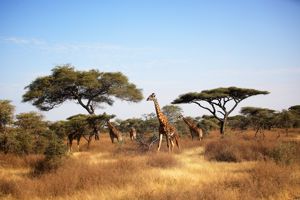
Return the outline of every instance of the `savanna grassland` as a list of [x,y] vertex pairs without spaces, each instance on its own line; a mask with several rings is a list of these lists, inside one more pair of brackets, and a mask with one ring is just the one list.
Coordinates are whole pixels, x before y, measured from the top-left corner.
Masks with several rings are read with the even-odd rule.
[[250,130],[246,133],[232,132],[222,138],[214,131],[202,141],[193,141],[188,137],[181,137],[181,150],[175,149],[175,153],[168,154],[165,142],[160,153],[155,153],[156,145],[149,151],[142,151],[136,142],[131,141],[126,136],[124,144],[111,144],[108,134],[102,134],[99,141],[92,143],[91,148],[87,151],[86,146],[82,145],[81,151],[77,153],[74,146],[74,152],[66,158],[57,170],[37,175],[33,172],[38,162],[42,160],[42,156],[29,155],[21,157],[7,154],[0,154],[0,199],[146,199],[262,199],[300,199],[300,139],[300,129],[293,129],[288,137],[284,136],[277,138],[277,132],[282,130],[278,129],[266,132],[266,138],[254,138],[254,132]]

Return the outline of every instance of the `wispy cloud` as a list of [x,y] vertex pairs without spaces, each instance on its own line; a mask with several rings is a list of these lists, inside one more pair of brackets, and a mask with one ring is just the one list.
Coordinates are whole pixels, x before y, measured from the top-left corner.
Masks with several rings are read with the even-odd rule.
[[60,53],[69,53],[83,51],[95,51],[100,52],[104,51],[113,52],[130,52],[132,53],[148,51],[153,51],[158,50],[157,48],[147,47],[129,47],[116,44],[91,43],[56,43],[34,38],[26,38],[12,37],[8,37],[6,38],[2,38],[2,41],[8,43],[19,45],[27,46],[33,48],[37,48],[42,50]]
[[36,45],[38,46],[47,44],[43,41],[38,39],[32,38],[34,39],[28,39],[13,37],[10,37],[2,39],[6,42],[7,42],[19,45]]

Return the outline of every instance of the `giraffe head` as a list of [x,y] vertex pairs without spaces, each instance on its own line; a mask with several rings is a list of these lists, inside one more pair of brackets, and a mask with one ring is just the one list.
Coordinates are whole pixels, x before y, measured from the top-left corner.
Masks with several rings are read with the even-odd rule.
[[183,115],[181,113],[178,117],[178,119],[183,119]]
[[154,101],[156,98],[155,93],[152,93],[147,99],[147,101]]

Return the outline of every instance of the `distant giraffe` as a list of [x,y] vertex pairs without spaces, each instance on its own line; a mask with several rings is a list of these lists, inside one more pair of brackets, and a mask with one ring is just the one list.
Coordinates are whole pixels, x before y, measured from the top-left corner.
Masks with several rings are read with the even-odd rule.
[[179,136],[176,130],[169,122],[167,118],[161,111],[158,102],[154,93],[152,93],[147,99],[147,101],[153,101],[154,103],[155,108],[158,120],[159,120],[159,142],[157,151],[160,151],[163,135],[164,136],[166,137],[167,145],[169,152],[172,151],[173,151],[174,143],[174,139],[179,150],[180,149],[179,142]]
[[108,119],[107,124],[109,131],[110,137],[113,144],[114,142],[114,138],[115,138],[119,141],[117,142],[121,142],[123,141],[121,132],[117,130],[113,124],[112,124]]
[[130,138],[132,141],[136,139],[136,130],[133,126],[130,131]]
[[190,120],[184,117],[182,116],[184,115],[179,115],[179,117],[178,118],[183,120],[188,126],[189,127],[192,139],[193,141],[194,137],[199,137],[197,138],[201,141],[203,138],[203,131],[200,127],[199,129],[196,124]]
[[87,148],[89,149],[91,141],[92,141],[92,138],[94,135],[95,139],[95,140],[99,140],[99,135],[100,131],[97,130],[95,135],[95,132],[92,132],[87,134],[75,131],[71,132],[67,137],[68,137],[68,141],[67,144],[69,153],[70,151],[71,153],[72,149],[73,140],[76,139],[77,143],[77,150],[80,151],[80,146],[79,146],[81,138],[82,136],[88,143]]

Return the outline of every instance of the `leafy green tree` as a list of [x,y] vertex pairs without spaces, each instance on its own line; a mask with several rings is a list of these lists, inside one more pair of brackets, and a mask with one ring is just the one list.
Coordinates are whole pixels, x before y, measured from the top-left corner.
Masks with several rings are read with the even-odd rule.
[[300,127],[300,105],[294,105],[296,106],[292,106],[287,110],[289,111],[294,115],[295,119],[293,126],[293,127],[298,128]]
[[119,128],[121,131],[122,132],[129,132],[132,127],[133,127],[137,130],[136,131],[140,133],[144,131],[144,120],[140,118],[128,118],[130,119],[123,120],[119,120]]
[[21,113],[17,115],[16,116],[16,120],[15,125],[19,128],[23,130],[25,130],[29,132],[33,135],[37,136],[43,134],[48,128],[48,123],[43,120],[44,116],[42,114],[35,112],[28,112],[26,113]]
[[[64,65],[62,66],[58,66],[52,69],[52,74],[47,76],[40,77],[34,80],[31,84],[26,87],[27,91],[23,96],[23,102],[30,102],[39,109],[44,111],[48,111],[60,105],[66,101],[74,101],[83,107],[89,114],[94,115],[95,113],[95,109],[103,104],[106,104],[112,106],[115,100],[118,99],[133,102],[141,101],[143,97],[141,90],[137,88],[134,84],[129,82],[128,78],[120,72],[101,72],[97,70],[81,71],[75,70],[71,65]],[[95,127],[94,132],[95,138],[97,138],[97,131]]]
[[229,117],[228,120],[228,126],[233,129],[236,130],[236,129],[241,130],[245,130],[250,126],[250,122],[248,118],[243,115],[234,115],[236,116]]
[[222,135],[225,133],[225,129],[228,117],[231,113],[241,101],[247,98],[255,95],[264,94],[270,94],[266,91],[261,91],[253,89],[249,89],[234,87],[229,87],[227,88],[219,88],[208,90],[201,91],[200,93],[194,92],[183,94],[173,101],[172,104],[193,103],[206,110],[210,112],[220,123],[220,132]]
[[49,129],[57,135],[60,139],[64,139],[68,134],[67,127],[67,121],[61,120],[59,121],[57,121],[49,124]]
[[152,112],[153,113],[143,115],[144,119],[144,123],[143,126],[144,132],[158,132],[159,121],[158,120],[156,114]]
[[16,138],[19,142],[20,150],[21,153],[25,153],[27,154],[32,152],[37,153],[43,153],[47,145],[48,141],[49,133],[48,124],[47,122],[43,120],[44,116],[36,112],[29,112],[27,113],[21,113],[17,115],[16,116],[16,120],[15,122],[17,134]]
[[204,130],[204,134],[210,134],[208,133],[212,130],[215,130],[219,128],[219,124],[218,126],[219,121],[213,116],[207,115],[203,115],[202,117],[198,117],[194,118],[198,121],[198,127],[203,129]]
[[167,105],[163,107],[162,106],[162,111],[167,117],[169,121],[169,122],[174,124],[178,119],[178,115],[179,117],[183,112],[182,108],[178,107],[180,106],[172,105]]
[[15,140],[14,136],[15,134],[10,131],[7,130],[7,126],[11,124],[12,124],[13,120],[14,112],[14,107],[9,100],[0,100],[0,151],[4,151],[2,152],[7,153],[11,152],[12,148],[17,148],[17,143]]
[[14,108],[14,107],[9,100],[0,100],[0,132],[3,132],[5,129],[6,125],[11,124],[13,122]]
[[255,130],[255,137],[257,136],[258,132],[262,133],[264,138],[264,133],[263,131],[267,129],[271,129],[272,125],[273,127],[275,123],[275,110],[268,109],[266,108],[248,107],[244,107],[241,109],[241,113],[246,116],[249,120],[251,124],[251,125]]
[[[281,112],[276,115],[276,123],[279,128],[283,128],[285,131],[286,136],[288,136],[289,127],[290,128],[292,128],[294,123],[296,119],[294,114],[290,111],[286,110],[282,110]],[[277,135],[280,136],[280,135],[281,134]]]
[[105,113],[101,115],[88,115],[80,114],[72,116],[67,119],[68,120],[65,124],[65,128],[68,134],[69,143],[71,146],[72,140],[77,138],[78,144],[82,136],[88,143],[88,149],[93,136],[95,136],[96,141],[97,140],[99,139],[99,133],[101,129],[105,125],[106,121],[115,117],[114,115],[109,115]]
[[97,70],[79,71],[68,65],[58,66],[52,69],[52,74],[47,76],[40,77],[34,80],[31,84],[26,87],[27,91],[23,96],[23,102],[32,102],[33,105],[42,110],[47,111],[52,109],[68,100],[74,101],[80,105],[90,114],[94,114],[97,106],[104,104],[113,105],[114,101],[114,98],[132,102],[137,102],[143,99],[141,89],[137,89],[135,85],[129,82],[127,77],[120,72],[101,72]]

